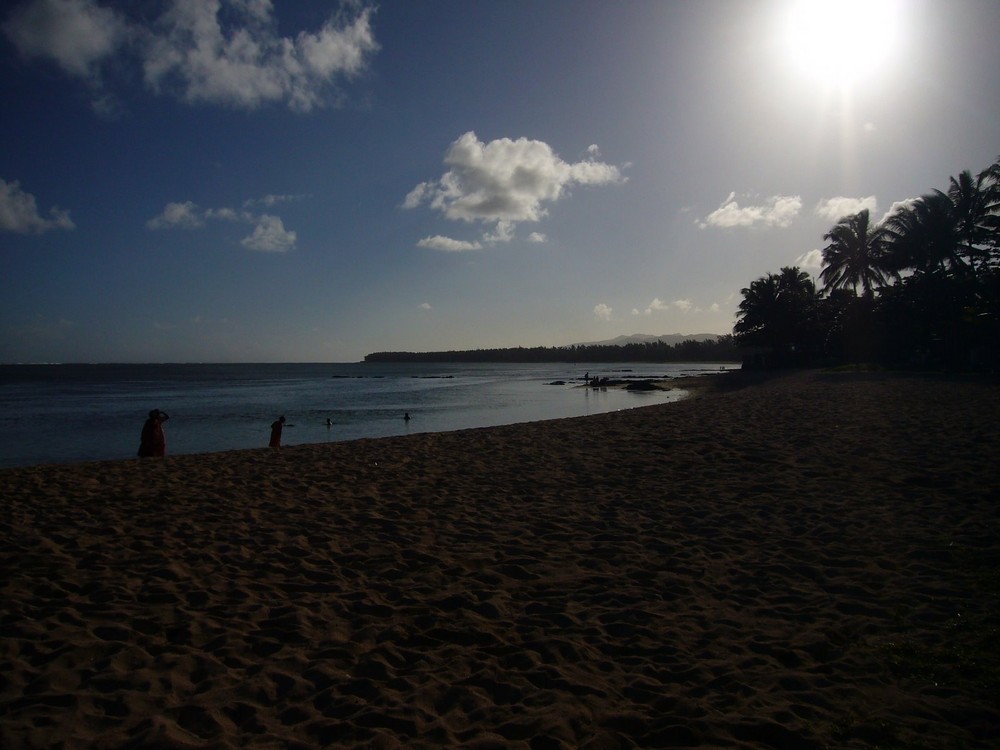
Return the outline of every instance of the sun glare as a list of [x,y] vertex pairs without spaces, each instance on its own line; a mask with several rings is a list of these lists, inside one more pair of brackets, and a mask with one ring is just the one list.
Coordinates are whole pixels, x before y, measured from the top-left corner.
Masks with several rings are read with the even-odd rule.
[[899,19],[899,0],[795,0],[789,10],[784,31],[785,40],[794,65],[801,73],[829,86],[844,88],[853,86],[879,73],[894,53]]

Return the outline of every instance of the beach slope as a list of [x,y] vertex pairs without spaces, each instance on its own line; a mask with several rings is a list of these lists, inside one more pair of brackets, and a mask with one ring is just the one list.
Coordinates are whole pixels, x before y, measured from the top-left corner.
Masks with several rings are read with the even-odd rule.
[[762,379],[724,376],[679,403],[587,417],[458,432],[296,447],[0,471],[0,747],[150,747],[209,748],[346,746],[512,748],[988,748],[1000,737],[998,634],[1000,482],[1000,390],[982,379],[814,372]]

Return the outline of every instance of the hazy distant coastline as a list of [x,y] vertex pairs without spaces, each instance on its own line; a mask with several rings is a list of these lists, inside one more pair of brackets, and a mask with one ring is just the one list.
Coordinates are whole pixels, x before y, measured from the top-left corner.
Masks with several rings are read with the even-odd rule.
[[[461,363],[486,362],[531,363],[555,362],[599,363],[604,362],[645,362],[649,363],[686,362],[738,362],[742,359],[732,336],[705,334],[704,340],[677,335],[660,337],[621,337],[615,340],[627,339],[629,343],[622,344],[606,342],[555,347],[524,347],[424,352],[393,351],[372,353],[365,356],[364,362],[450,362]],[[675,343],[667,339],[681,339]]]

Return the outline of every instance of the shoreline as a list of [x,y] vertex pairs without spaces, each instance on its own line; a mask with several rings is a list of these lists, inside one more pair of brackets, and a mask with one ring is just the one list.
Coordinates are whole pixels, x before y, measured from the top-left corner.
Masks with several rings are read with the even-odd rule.
[[[571,416],[548,417],[527,421],[520,421],[499,425],[489,425],[478,427],[458,427],[442,430],[432,430],[395,435],[341,438],[330,440],[296,443],[283,443],[282,449],[303,446],[317,446],[356,442],[362,440],[380,440],[395,437],[403,438],[426,434],[436,434],[530,424],[567,419],[586,419],[606,412],[598,412],[594,414]],[[643,377],[632,380],[623,380],[601,385],[598,390],[628,391],[630,382],[651,382],[656,386],[650,389],[666,393],[673,391],[682,391],[686,393],[705,390],[706,384],[715,374],[663,379]],[[135,455],[112,458],[74,459],[59,461],[44,461],[36,463],[10,466],[0,466],[0,479],[5,471],[65,466],[74,467],[88,464],[128,462],[138,460]],[[209,456],[220,453],[225,454],[266,449],[266,445],[238,448],[178,453],[171,452],[168,438],[168,449],[166,458]],[[617,411],[667,406],[690,397],[685,394],[675,401],[626,407]],[[690,388],[676,385],[678,380],[693,381]],[[589,389],[593,387],[581,383],[574,388]],[[285,437],[294,436],[287,432]],[[148,460],[163,460],[157,458]]]
[[[429,381],[409,368],[377,370],[385,377],[344,380],[331,379],[326,367],[287,365],[259,370],[254,366],[239,365],[201,375],[184,367],[161,376],[157,368],[141,367],[134,373],[135,387],[121,374],[105,382],[91,373],[43,382],[36,392],[27,381],[6,391],[5,433],[0,443],[0,468],[134,459],[141,426],[151,405],[163,409],[173,417],[167,428],[167,455],[198,454],[267,446],[269,425],[282,412],[299,428],[289,431],[286,440],[292,444],[321,443],[407,434],[417,431],[442,431],[581,415],[676,399],[670,393],[630,396],[622,389],[607,389],[594,394],[571,388],[551,388],[552,378],[574,374],[565,371],[467,368],[440,373],[441,378],[453,373],[456,379]],[[35,395],[19,403],[16,398],[19,389],[27,389]],[[399,421],[407,410],[415,418],[411,425]],[[670,372],[655,368],[656,376],[670,378]],[[631,375],[651,372],[638,368]]]
[[6,747],[158,745],[216,748],[371,744],[384,747],[843,747],[886,745],[987,748],[1000,730],[995,632],[1000,614],[995,578],[1000,558],[1000,447],[995,436],[1000,404],[996,382],[977,378],[810,372],[764,378],[727,376],[677,402],[582,417],[347,442],[2,470],[0,621],[6,649],[0,657],[0,744]]

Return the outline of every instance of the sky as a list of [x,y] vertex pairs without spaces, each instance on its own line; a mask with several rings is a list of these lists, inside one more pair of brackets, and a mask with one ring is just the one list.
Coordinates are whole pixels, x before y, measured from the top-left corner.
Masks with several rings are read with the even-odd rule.
[[792,264],[818,276],[823,235],[842,216],[868,208],[876,219],[967,169],[978,173],[1000,155],[1000,3],[995,0],[625,0],[383,0],[377,4],[313,0],[22,0],[2,4],[0,23],[0,362],[346,362],[373,352],[568,345],[639,333],[730,334],[744,286]]

